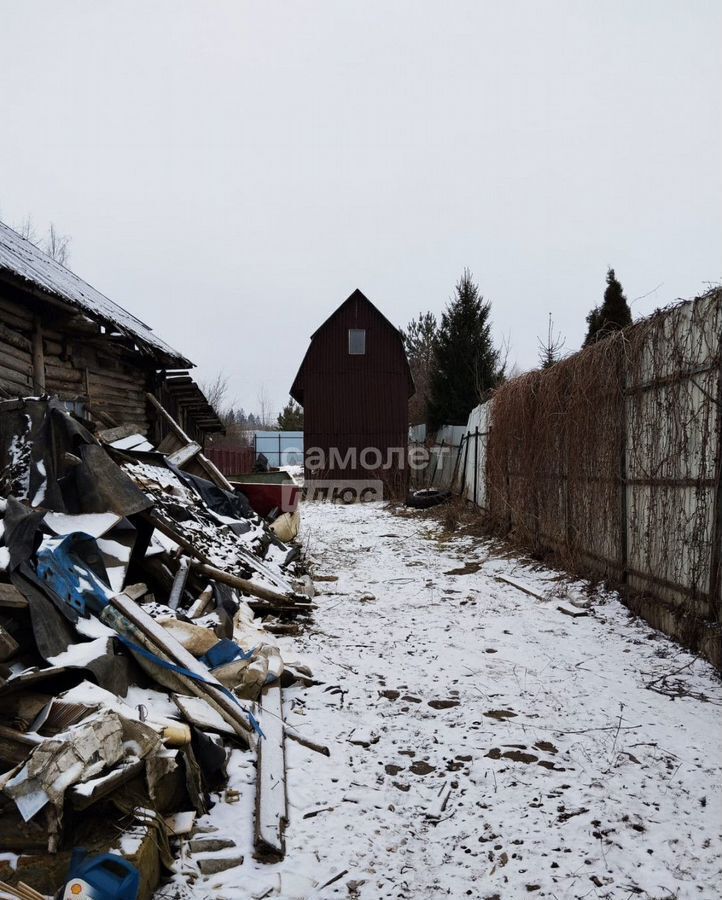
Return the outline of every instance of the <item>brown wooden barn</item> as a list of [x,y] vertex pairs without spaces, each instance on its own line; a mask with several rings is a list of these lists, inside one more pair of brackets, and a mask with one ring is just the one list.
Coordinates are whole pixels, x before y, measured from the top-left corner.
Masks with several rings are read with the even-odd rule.
[[207,434],[224,430],[222,424],[202,392],[185,370],[194,364],[166,344],[146,325],[5,225],[0,222],[0,399],[47,394],[57,396],[77,413],[102,426],[135,424],[156,444],[167,434],[167,425],[147,398],[147,393],[153,393],[193,440],[202,443]]
[[[304,438],[307,479],[327,478],[341,481],[378,477],[395,490],[403,489],[406,481],[405,462],[408,437],[408,398],[414,394],[414,385],[400,332],[360,290],[355,290],[314,333],[291,389],[291,396],[304,407]],[[399,453],[405,463],[399,466]]]

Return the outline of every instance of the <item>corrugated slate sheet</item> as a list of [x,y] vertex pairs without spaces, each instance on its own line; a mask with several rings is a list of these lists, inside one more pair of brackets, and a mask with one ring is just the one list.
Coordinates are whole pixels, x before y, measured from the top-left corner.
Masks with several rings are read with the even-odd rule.
[[181,367],[193,366],[193,364],[157,337],[147,325],[108,298],[0,221],[0,272],[4,271],[46,293],[63,300],[104,325],[133,339],[141,350],[163,357],[163,363]]

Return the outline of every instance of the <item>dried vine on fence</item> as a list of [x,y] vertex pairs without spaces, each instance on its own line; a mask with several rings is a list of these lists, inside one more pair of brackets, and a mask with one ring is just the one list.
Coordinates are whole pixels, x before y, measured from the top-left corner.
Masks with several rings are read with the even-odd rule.
[[533,372],[502,385],[494,394],[487,454],[489,505],[492,520],[534,550],[551,549],[563,555],[570,564],[592,566],[606,574],[652,585],[673,599],[683,596],[689,610],[712,619],[715,570],[714,533],[719,478],[720,376],[720,330],[722,326],[722,290],[715,289],[694,301],[678,304],[605,339],[542,372]]

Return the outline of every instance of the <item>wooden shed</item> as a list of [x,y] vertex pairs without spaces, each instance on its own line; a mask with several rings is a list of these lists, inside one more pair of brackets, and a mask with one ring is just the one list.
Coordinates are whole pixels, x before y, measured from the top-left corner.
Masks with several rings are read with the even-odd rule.
[[153,393],[193,439],[201,443],[206,434],[223,430],[222,423],[186,370],[194,364],[159,338],[145,323],[109,299],[4,224],[0,222],[0,399],[49,394],[58,397],[77,413],[103,426],[135,424],[157,444],[166,432],[166,425],[147,399],[147,393]]
[[379,478],[395,490],[403,489],[406,481],[405,463],[408,438],[408,398],[414,394],[414,385],[400,332],[360,290],[355,290],[314,333],[291,389],[291,396],[304,407],[304,434],[306,478],[344,480]]

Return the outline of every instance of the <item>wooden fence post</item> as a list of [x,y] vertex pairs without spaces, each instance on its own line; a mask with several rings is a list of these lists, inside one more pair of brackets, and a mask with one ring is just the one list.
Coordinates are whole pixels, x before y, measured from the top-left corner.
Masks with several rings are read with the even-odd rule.
[[435,479],[438,468],[439,462],[444,445],[446,439],[442,439],[441,443],[439,446],[439,451],[436,455],[436,459],[433,471],[430,480],[427,481],[427,488],[433,488],[434,479]]
[[464,457],[463,470],[461,494],[462,498],[467,499],[466,495],[467,491],[467,465],[468,459],[469,437],[468,431],[465,437],[465,442]]
[[455,484],[458,472],[462,449],[466,436],[464,434],[461,439],[457,453],[456,459],[452,471],[451,479],[449,488],[453,493],[455,486]]

